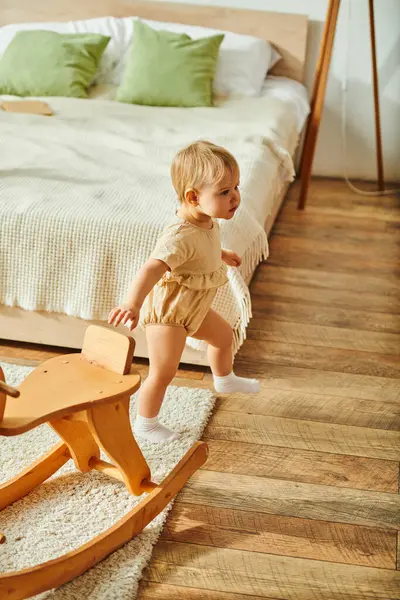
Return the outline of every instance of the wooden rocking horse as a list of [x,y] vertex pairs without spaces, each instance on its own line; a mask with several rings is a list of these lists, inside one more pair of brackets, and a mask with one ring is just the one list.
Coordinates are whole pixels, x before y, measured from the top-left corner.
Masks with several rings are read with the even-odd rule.
[[[51,476],[71,458],[82,473],[97,469],[123,482],[130,493],[138,496],[148,491],[144,499],[113,526],[77,549],[57,558],[31,568],[0,575],[0,599],[17,600],[27,598],[49,589],[58,587],[84,572],[137,535],[174,497],[190,477],[206,461],[208,448],[204,442],[196,442],[160,485],[152,482],[148,465],[133,436],[129,418],[129,396],[140,387],[140,375],[131,369],[134,347],[134,339],[109,329],[90,325],[86,332],[81,353],[70,354],[50,359],[35,369],[17,389],[5,384],[3,372],[0,368],[0,435],[9,436],[21,434],[47,421],[63,439],[38,460],[14,478],[0,486],[0,510],[20,499]],[[100,459],[100,446],[114,463],[114,465]]]

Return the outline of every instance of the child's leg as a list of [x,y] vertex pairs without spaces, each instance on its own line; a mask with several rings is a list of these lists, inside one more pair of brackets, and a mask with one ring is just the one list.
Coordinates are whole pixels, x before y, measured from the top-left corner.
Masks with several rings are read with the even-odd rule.
[[186,340],[186,331],[183,327],[163,325],[150,325],[145,328],[148,348],[150,365],[148,377],[140,388],[138,407],[138,413],[134,428],[134,434],[154,442],[162,442],[179,436],[158,422],[158,414],[167,388],[177,371]]
[[219,315],[214,310],[210,309],[199,329],[193,337],[206,341],[208,344],[208,358],[210,366],[214,376],[214,386],[217,392],[222,393],[231,393],[235,392],[250,393],[254,393],[258,392],[260,388],[257,380],[238,377],[232,372],[233,354],[232,348],[233,338],[232,327]]

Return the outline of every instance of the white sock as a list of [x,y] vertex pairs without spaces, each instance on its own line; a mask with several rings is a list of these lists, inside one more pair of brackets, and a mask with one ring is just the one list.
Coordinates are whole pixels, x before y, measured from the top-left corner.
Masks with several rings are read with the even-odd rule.
[[249,393],[258,393],[260,390],[260,385],[258,381],[254,379],[243,378],[236,376],[232,371],[229,375],[221,377],[215,375],[213,376],[214,386],[215,390],[220,393],[232,393],[236,392]]
[[143,438],[151,442],[157,443],[179,439],[179,434],[170,430],[158,422],[158,416],[151,418],[147,418],[137,414],[133,429],[135,436]]

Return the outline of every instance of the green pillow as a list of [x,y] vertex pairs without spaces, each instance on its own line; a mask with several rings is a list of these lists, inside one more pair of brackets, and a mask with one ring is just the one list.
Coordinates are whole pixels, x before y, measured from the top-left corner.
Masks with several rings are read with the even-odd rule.
[[166,31],[156,31],[139,20],[134,22],[133,37],[121,86],[117,90],[116,99],[121,102],[157,106],[178,106],[183,107],[212,106],[212,87],[220,45],[224,37],[223,33],[215,36],[194,40],[185,34],[178,34]]
[[36,30],[18,32],[9,45],[0,59],[0,94],[7,94],[21,96],[48,96],[87,97],[87,90],[94,78],[103,53],[111,37],[91,33],[79,34],[61,34],[50,31]]

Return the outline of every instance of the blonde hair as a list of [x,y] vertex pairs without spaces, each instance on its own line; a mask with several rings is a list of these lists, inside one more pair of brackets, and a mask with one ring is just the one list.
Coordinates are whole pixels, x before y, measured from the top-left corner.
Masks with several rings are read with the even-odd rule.
[[173,185],[181,203],[185,198],[185,193],[187,189],[192,188],[199,191],[204,185],[217,184],[230,172],[233,176],[239,174],[239,167],[237,161],[229,151],[208,141],[201,140],[193,143],[179,151],[172,162],[171,169],[171,176]]

